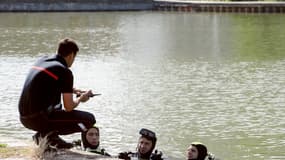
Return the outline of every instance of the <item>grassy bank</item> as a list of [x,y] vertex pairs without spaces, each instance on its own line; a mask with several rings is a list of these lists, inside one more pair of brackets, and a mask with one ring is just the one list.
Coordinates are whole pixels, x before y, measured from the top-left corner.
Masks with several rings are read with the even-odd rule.
[[34,154],[35,156],[35,152],[34,147],[20,146],[22,147],[10,147],[5,144],[0,144],[0,159],[4,159],[11,158],[9,159],[17,158],[26,159],[28,160],[35,159]]

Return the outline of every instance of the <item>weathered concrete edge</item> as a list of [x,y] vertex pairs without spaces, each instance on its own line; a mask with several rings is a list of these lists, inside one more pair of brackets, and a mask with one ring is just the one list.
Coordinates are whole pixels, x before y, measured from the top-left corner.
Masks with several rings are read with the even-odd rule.
[[68,12],[73,11],[116,11],[139,10],[151,10],[154,8],[153,4],[154,4],[152,0],[114,0],[116,1],[108,0],[92,0],[94,1],[86,0],[79,1],[77,0],[63,0],[59,1],[47,0],[36,0],[38,1],[32,0],[28,1],[22,0],[13,0],[9,1],[5,0],[0,0],[0,12],[52,12],[59,11],[64,12],[64,11]]
[[178,7],[183,6],[192,7],[191,11],[199,10],[204,7],[213,7],[217,6],[230,7],[285,7],[285,2],[264,2],[256,1],[240,2],[236,2],[200,1],[178,0],[59,0],[0,0],[0,12],[70,12],[74,11],[76,12],[99,11],[127,11],[150,10],[159,10],[163,7]]

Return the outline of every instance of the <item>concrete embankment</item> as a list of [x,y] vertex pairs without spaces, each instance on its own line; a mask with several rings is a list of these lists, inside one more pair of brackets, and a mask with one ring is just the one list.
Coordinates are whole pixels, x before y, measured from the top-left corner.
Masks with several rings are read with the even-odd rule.
[[285,2],[268,2],[252,1],[244,2],[204,1],[176,0],[0,0],[0,12],[57,12],[59,11],[64,12],[77,11],[75,12],[96,11],[134,11],[143,10],[166,11],[171,11],[194,12],[232,12],[255,13],[285,13]]
[[113,11],[136,10],[152,10],[153,8],[153,1],[151,0],[0,0],[0,11],[5,12],[44,12],[63,11],[61,12],[68,11]]

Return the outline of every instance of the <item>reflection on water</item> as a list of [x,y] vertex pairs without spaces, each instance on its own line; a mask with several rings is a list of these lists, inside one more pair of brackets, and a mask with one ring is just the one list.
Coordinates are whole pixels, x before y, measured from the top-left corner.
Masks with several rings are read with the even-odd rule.
[[[284,85],[285,71],[284,67],[285,63],[284,31],[285,19],[284,15],[266,14],[222,14],[154,12],[101,12],[97,13],[0,13],[0,38],[0,79],[1,89],[0,122],[1,136],[0,143],[11,143],[11,139],[30,142],[33,132],[22,127],[18,120],[17,103],[22,85],[29,68],[39,56],[54,53],[56,49],[57,41],[64,37],[71,37],[78,41],[80,46],[80,52],[72,68],[76,78],[75,83],[77,87],[85,89],[91,88],[102,95],[94,98],[86,103],[81,105],[80,109],[94,113],[102,133],[101,143],[110,153],[115,154],[121,151],[135,149],[138,136],[138,130],[143,127],[149,128],[157,132],[158,138],[158,148],[164,152],[170,159],[185,159],[185,151],[191,141],[201,141],[207,144],[210,151],[223,159],[230,160],[246,159],[250,160],[279,159],[285,159],[283,148],[285,144],[285,114],[285,92]],[[69,140],[79,138],[78,134],[65,137]]]

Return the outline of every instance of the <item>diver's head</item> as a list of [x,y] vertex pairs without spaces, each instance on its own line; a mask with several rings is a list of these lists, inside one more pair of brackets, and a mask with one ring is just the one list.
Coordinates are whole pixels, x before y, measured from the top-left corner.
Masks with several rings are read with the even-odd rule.
[[143,128],[139,131],[140,135],[141,135],[139,139],[137,148],[139,155],[140,158],[150,158],[151,154],[155,147],[156,143],[157,140],[156,135],[153,131]]
[[99,145],[100,139],[99,128],[95,126],[94,126],[90,128],[86,131],[82,132],[81,137],[84,149],[88,148],[93,149],[97,149]]
[[203,144],[199,142],[192,142],[190,146],[188,147],[187,152],[187,160],[204,160],[207,155],[208,155],[206,146]]

